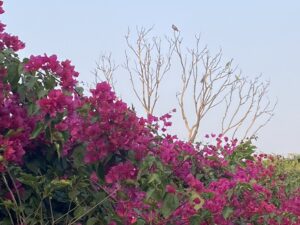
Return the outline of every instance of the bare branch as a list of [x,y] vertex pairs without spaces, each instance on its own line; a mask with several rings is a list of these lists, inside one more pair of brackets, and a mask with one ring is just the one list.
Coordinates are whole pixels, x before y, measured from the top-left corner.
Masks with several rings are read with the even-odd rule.
[[[181,68],[181,76],[182,86],[180,91],[177,95],[177,98],[183,121],[188,132],[188,138],[190,142],[194,142],[199,131],[204,117],[215,107],[223,105],[225,108],[224,115],[221,119],[221,133],[225,134],[232,131],[234,136],[246,122],[246,120],[252,118],[246,129],[244,139],[257,122],[259,117],[267,116],[267,119],[254,131],[253,135],[264,126],[268,123],[272,116],[276,104],[272,106],[269,101],[263,106],[269,84],[259,83],[259,76],[252,81],[241,77],[241,73],[236,73],[237,67],[232,67],[232,60],[228,61],[224,66],[222,58],[222,50],[212,56],[206,46],[200,49],[200,36],[195,37],[196,43],[194,48],[184,51],[182,47],[182,39],[179,32],[174,32],[174,37],[169,41],[174,45],[175,53],[179,61]],[[194,107],[195,119],[188,119],[187,114],[186,101],[192,100]]]
[[[128,72],[130,76],[131,85],[135,94],[139,101],[142,105],[147,114],[153,114],[156,105],[159,98],[159,88],[162,80],[166,74],[170,70],[171,64],[171,59],[173,51],[172,45],[169,45],[167,52],[164,54],[162,50],[162,46],[161,39],[154,37],[148,39],[149,34],[153,28],[147,29],[143,28],[139,29],[137,27],[137,37],[134,43],[130,40],[130,30],[125,37],[128,50],[125,52],[126,60],[124,67]],[[135,82],[137,77],[139,82]]]
[[[221,48],[216,54],[211,54],[206,45],[201,48],[201,39],[199,35],[195,35],[195,42],[194,47],[190,48],[183,47],[183,39],[179,30],[173,27],[173,37],[166,37],[167,44],[159,38],[150,36],[152,29],[136,28],[136,35],[132,35],[129,29],[125,37],[127,48],[125,52],[125,62],[123,66],[128,73],[133,91],[138,100],[147,114],[153,114],[158,103],[160,87],[165,75],[170,71],[173,58],[174,55],[180,68],[180,77],[181,87],[176,95],[182,119],[188,134],[188,141],[194,142],[201,128],[203,120],[208,114],[217,109],[223,114],[216,118],[216,122],[220,122],[220,133],[247,138],[254,136],[270,121],[273,116],[277,101],[274,105],[268,98],[269,82],[261,82],[261,77],[259,76],[252,80],[242,76],[237,66],[233,66],[233,60],[224,61]],[[102,56],[97,66],[95,73],[96,82],[101,73],[105,80],[110,83],[113,89],[115,89],[114,72],[118,68],[111,59],[111,53],[107,56]],[[187,108],[191,103],[193,108]],[[167,49],[163,49],[163,46],[167,46]]]
[[[174,38],[171,40],[175,47],[175,53],[179,60],[181,67],[182,88],[177,98],[183,119],[188,133],[189,141],[193,143],[199,130],[203,117],[213,108],[223,102],[224,98],[223,94],[227,92],[227,91],[233,83],[232,78],[233,69],[231,67],[231,61],[221,68],[222,51],[220,50],[213,58],[206,47],[200,48],[200,36],[195,36],[196,43],[195,47],[184,52],[182,49],[182,39],[179,33],[174,33]],[[190,96],[186,96],[187,90],[191,85],[193,103],[195,112],[195,119],[193,120],[191,125],[187,118],[186,113],[185,100]]]
[[[112,61],[111,56],[111,52],[110,54],[101,56],[99,62],[96,62],[96,68],[94,72],[95,78],[95,84],[99,82],[99,80],[101,81],[105,81],[109,83],[114,91],[116,91],[115,88],[114,72],[117,70],[118,66]],[[105,79],[101,79],[102,76]]]

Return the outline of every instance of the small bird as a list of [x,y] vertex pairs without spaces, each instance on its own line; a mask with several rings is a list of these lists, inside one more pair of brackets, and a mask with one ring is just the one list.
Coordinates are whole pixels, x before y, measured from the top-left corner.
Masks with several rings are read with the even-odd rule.
[[179,30],[173,23],[172,25],[172,29],[177,32],[179,32]]

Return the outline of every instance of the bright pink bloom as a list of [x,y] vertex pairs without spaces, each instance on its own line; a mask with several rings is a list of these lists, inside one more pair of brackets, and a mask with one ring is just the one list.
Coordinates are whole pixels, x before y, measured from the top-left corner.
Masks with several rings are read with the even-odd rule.
[[166,192],[174,194],[176,193],[176,188],[172,185],[167,185],[166,188]]

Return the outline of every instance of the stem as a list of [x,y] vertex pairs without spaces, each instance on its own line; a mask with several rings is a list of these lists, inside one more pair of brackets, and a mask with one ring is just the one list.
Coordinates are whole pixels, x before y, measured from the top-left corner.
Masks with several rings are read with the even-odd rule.
[[55,223],[53,213],[52,205],[51,201],[51,197],[47,198],[49,199],[50,211],[51,215],[52,225],[56,224]]
[[98,206],[100,205],[109,198],[112,196],[110,195],[112,195],[118,191],[120,189],[116,189],[116,190],[111,193],[111,194],[107,196],[102,200],[98,203],[89,209],[84,213],[81,215],[76,219],[70,222],[72,223],[68,224],[71,225],[78,221],[79,220],[93,210]]

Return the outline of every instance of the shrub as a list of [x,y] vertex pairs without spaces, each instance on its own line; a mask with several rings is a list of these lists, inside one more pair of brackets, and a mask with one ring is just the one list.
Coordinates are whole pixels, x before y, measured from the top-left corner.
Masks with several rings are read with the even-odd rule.
[[0,223],[25,225],[44,224],[139,224],[279,224],[299,224],[300,195],[298,187],[288,188],[285,182],[287,178],[278,176],[275,159],[266,155],[253,155],[255,149],[250,140],[239,143],[221,135],[208,135],[212,144],[196,145],[182,141],[166,133],[165,129],[172,124],[169,122],[170,114],[159,117],[139,118],[126,104],[116,97],[107,83],[98,83],[89,96],[85,96],[76,79],[78,74],[68,60],[60,62],[55,55],[33,56],[20,60],[16,52],[25,46],[17,37],[4,33],[4,25],[1,23],[0,46],[0,168],[1,172],[0,189]]

